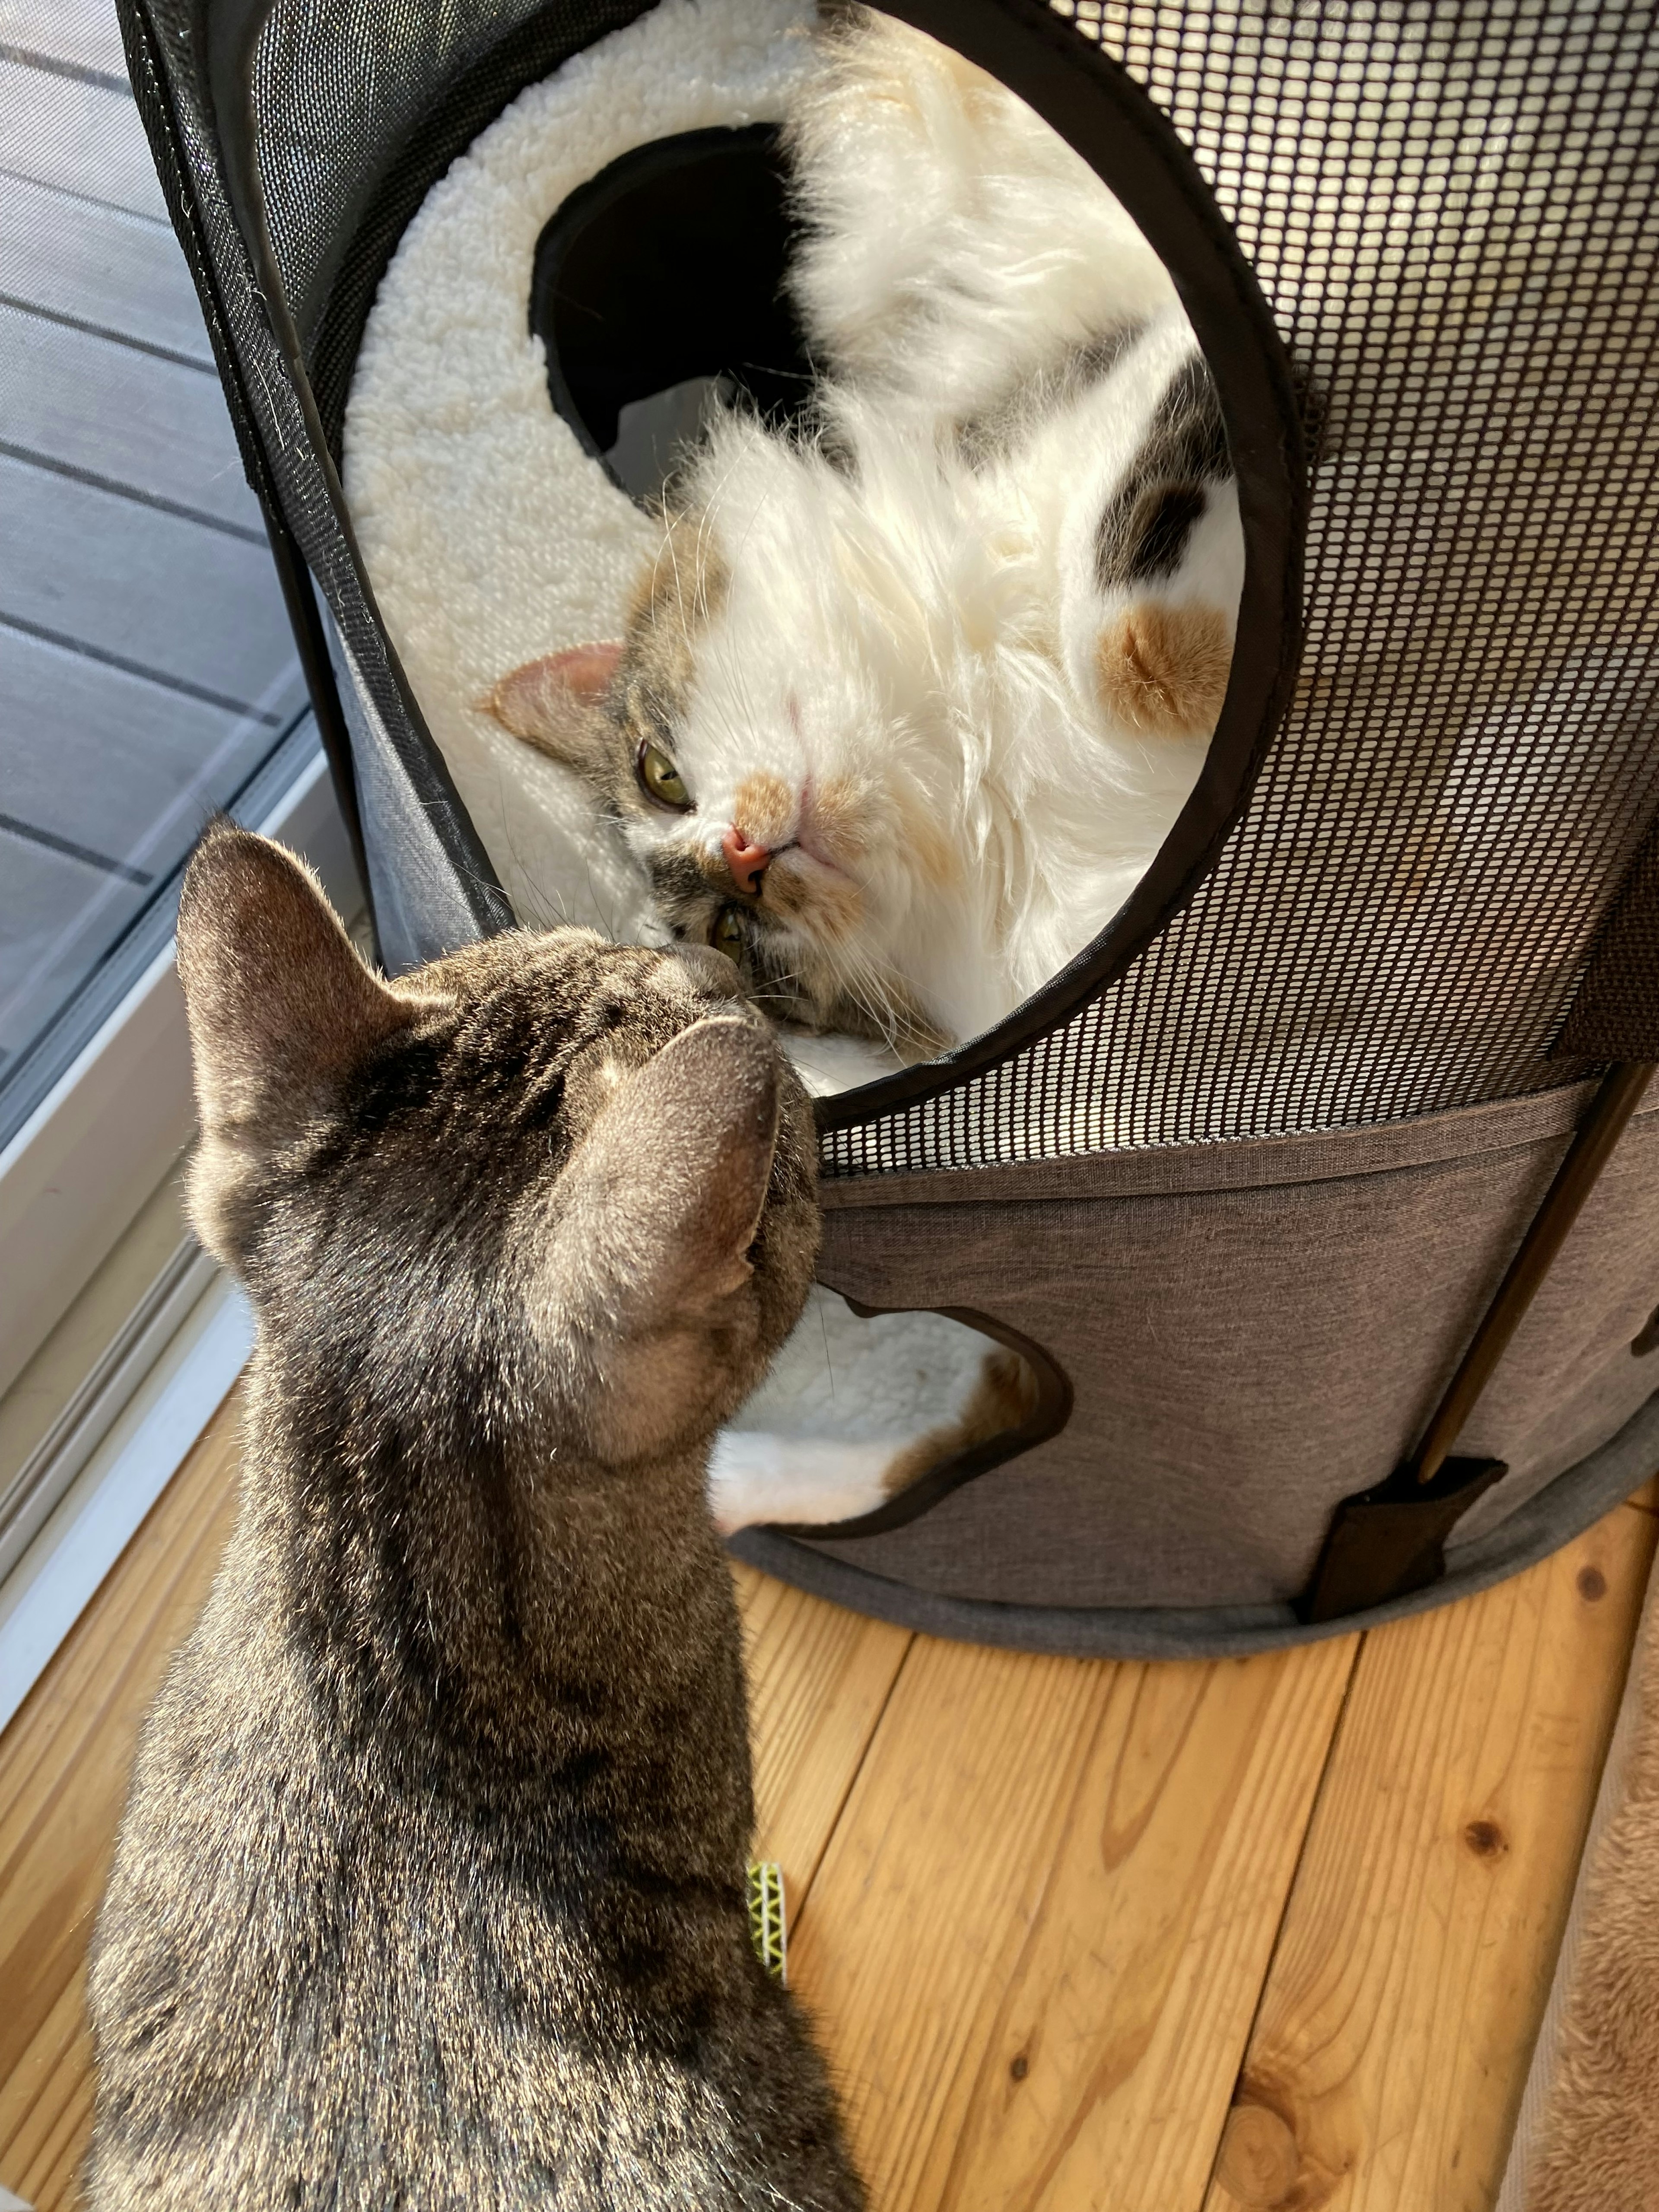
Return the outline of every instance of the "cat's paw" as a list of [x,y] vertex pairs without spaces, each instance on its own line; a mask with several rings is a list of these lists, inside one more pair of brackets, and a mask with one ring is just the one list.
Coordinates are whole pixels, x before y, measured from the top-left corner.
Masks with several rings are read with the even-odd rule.
[[1100,704],[1113,720],[1151,737],[1177,738],[1207,737],[1213,732],[1227,687],[1231,659],[1231,625],[1222,609],[1201,604],[1169,605],[1150,599],[1132,605],[1101,631],[1096,650],[1096,672]]

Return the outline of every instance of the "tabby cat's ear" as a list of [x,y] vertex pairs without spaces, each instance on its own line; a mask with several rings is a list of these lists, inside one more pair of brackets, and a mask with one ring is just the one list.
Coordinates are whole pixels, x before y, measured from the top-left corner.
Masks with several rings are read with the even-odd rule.
[[276,1140],[309,1111],[319,1090],[343,1076],[382,1040],[417,1017],[418,1005],[394,994],[365,967],[319,886],[304,866],[284,848],[222,821],[209,829],[185,871],[178,921],[178,967],[186,1003],[200,1124],[204,1139],[242,1145]]
[[603,787],[611,779],[617,741],[602,707],[624,649],[620,640],[582,644],[525,664],[501,678],[479,704],[512,734]]
[[738,1017],[715,1017],[697,1021],[619,1084],[560,1177],[548,1289],[561,1322],[593,1336],[626,1339],[650,1335],[709,1314],[746,1282],[753,1271],[747,1257],[765,1204],[780,1116],[780,1073],[776,1048],[756,1025]]

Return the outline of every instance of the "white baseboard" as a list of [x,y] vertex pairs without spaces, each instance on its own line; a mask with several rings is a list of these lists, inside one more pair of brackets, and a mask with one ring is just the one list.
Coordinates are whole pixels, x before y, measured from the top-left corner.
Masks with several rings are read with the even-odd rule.
[[52,1512],[125,1409],[217,1273],[217,1265],[191,1235],[185,1236],[106,1350],[9,1483],[0,1489],[0,1587],[3,1583]]
[[[184,1003],[170,942],[0,1154],[0,1392],[9,1388],[155,1189],[193,1133],[194,1107]],[[349,848],[319,745],[258,826],[309,857],[343,916],[352,915],[361,900]]]
[[246,1300],[228,1276],[216,1271],[97,1445],[91,1450],[0,1589],[0,1729],[8,1723],[234,1382],[253,1346],[253,1321]]

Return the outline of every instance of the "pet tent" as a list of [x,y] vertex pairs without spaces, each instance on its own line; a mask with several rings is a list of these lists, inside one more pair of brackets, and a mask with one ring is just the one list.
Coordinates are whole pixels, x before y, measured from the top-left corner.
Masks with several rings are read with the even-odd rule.
[[[826,1225],[820,1277],[859,1310],[945,1311],[1023,1352],[1040,1388],[1024,1420],[850,1524],[744,1532],[735,1548],[777,1574],[862,1609],[945,1634],[1055,1650],[1129,1655],[1233,1653],[1379,1619],[1482,1586],[1563,1542],[1659,1465],[1659,1097],[1641,1103],[1659,1042],[1659,414],[1656,410],[1659,27],[1645,0],[895,0],[890,9],[997,74],[1096,167],[1170,268],[1216,377],[1238,478],[1248,568],[1231,682],[1206,770],[1155,865],[1101,937],[998,1029],[950,1055],[818,1101]],[[388,968],[401,969],[514,919],[381,620],[340,486],[342,423],[365,324],[391,255],[435,181],[522,91],[652,12],[639,0],[118,0],[134,82],[271,539]],[[601,453],[630,399],[746,364],[787,380],[789,337],[774,313],[781,242],[764,117],[739,131],[685,134],[574,195],[543,241],[565,279],[537,278],[552,405]],[[676,283],[659,227],[690,210],[737,239],[719,285]],[[600,288],[608,345],[557,311],[585,283]]]

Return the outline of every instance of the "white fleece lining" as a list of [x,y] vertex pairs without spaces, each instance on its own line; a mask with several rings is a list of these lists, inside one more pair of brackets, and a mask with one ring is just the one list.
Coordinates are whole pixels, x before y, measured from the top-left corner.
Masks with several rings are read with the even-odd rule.
[[503,732],[476,703],[512,667],[567,645],[621,635],[627,592],[659,532],[586,453],[550,402],[544,346],[526,321],[537,242],[547,222],[575,189],[641,143],[699,128],[776,119],[793,78],[808,64],[809,0],[665,0],[653,12],[581,52],[514,101],[431,189],[384,276],[364,333],[344,424],[344,489],[379,606],[431,730],[517,914],[528,923],[573,921],[635,942],[651,928],[644,881],[574,777]]
[[[526,320],[537,241],[570,192],[633,148],[681,131],[778,119],[791,86],[810,64],[811,0],[664,0],[652,13],[586,49],[518,97],[434,185],[400,242],[368,317],[344,422],[344,491],[380,611],[433,733],[516,912],[527,922],[575,921],[628,942],[659,940],[642,877],[576,778],[507,734],[476,703],[507,670],[563,646],[621,635],[626,596],[658,529],[609,478],[551,407],[543,344]],[[858,1319],[834,1292],[818,1289],[768,1382],[716,1444],[712,1480],[716,1515],[727,1528],[767,1519],[830,1522],[883,1503],[884,1473],[896,1454],[957,1413],[979,1377],[987,1346],[980,1334],[936,1314]],[[838,1091],[893,1064],[859,1039],[790,1040],[810,1088]]]

